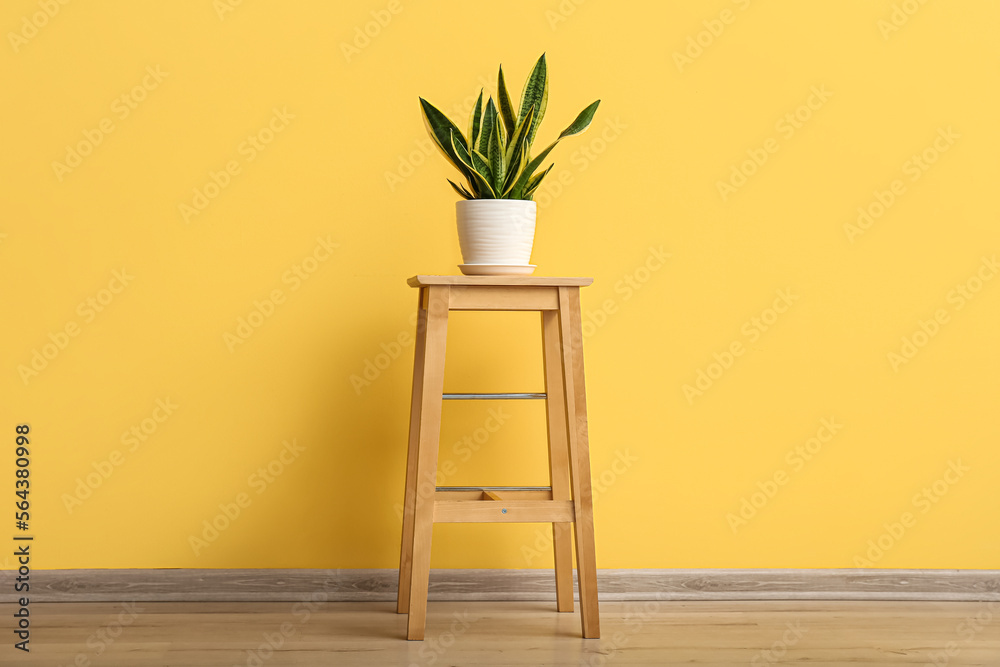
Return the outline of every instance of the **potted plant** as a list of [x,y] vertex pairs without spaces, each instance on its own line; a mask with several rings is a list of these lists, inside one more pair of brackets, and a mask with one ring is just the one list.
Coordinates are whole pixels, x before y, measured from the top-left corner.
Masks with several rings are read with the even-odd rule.
[[523,88],[519,106],[514,108],[506,86],[502,65],[499,69],[497,103],[491,95],[484,107],[482,90],[473,109],[466,135],[447,116],[424,99],[420,98],[423,115],[430,136],[446,158],[457,168],[465,181],[464,185],[447,180],[463,199],[456,204],[459,239],[464,263],[459,268],[467,275],[528,275],[535,268],[529,264],[535,229],[536,207],[533,196],[553,165],[539,172],[540,165],[562,138],[581,133],[589,127],[600,102],[596,101],[582,111],[551,145],[533,157],[531,148],[547,106],[549,87],[546,61],[544,53],[536,63]]

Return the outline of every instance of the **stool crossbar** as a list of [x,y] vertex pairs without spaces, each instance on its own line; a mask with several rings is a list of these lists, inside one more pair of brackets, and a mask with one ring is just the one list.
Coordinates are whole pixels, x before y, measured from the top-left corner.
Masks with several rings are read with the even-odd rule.
[[510,400],[517,399],[546,399],[548,394],[542,393],[452,393],[443,395],[443,400],[455,400],[498,399],[506,399]]
[[[411,401],[397,611],[408,614],[407,639],[423,640],[425,630],[432,528],[434,523],[491,522],[519,523],[530,522],[552,523],[557,611],[574,612],[573,581],[573,548],[575,543],[583,638],[600,638],[593,512],[579,290],[593,282],[588,278],[421,276],[411,278],[407,283],[419,291],[417,328]],[[546,404],[550,487],[505,486],[440,487],[435,484],[442,404],[444,400],[544,400]],[[544,393],[443,393],[443,385],[448,313],[457,310],[540,311],[545,383]]]

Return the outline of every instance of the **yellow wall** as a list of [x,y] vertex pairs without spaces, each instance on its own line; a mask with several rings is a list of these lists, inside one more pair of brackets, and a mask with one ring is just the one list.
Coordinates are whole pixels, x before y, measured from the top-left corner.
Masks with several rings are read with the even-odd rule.
[[[33,525],[36,567],[394,567],[397,561],[406,437],[414,294],[404,280],[415,273],[455,273],[459,260],[448,165],[427,146],[416,98],[421,94],[459,118],[502,59],[517,93],[535,57],[547,51],[553,92],[539,139],[544,145],[591,100],[604,99],[592,130],[561,145],[540,204],[534,258],[540,275],[593,275],[583,301],[600,567],[854,567],[994,568],[1000,566],[998,436],[1000,284],[997,273],[998,7],[995,2],[784,1],[612,2],[594,0],[488,3],[435,1],[100,3],[8,0],[0,13],[5,34],[0,262],[2,459],[0,493],[12,500],[14,424],[31,423]],[[441,458],[447,484],[532,484],[545,482],[542,405],[446,405]],[[458,314],[450,330],[446,390],[539,390],[538,319],[532,315]],[[435,529],[434,567],[543,567],[551,563],[544,529],[526,526],[443,526]],[[215,539],[191,546],[225,505],[245,504]],[[274,296],[261,326],[238,332],[239,321]],[[66,165],[67,146],[99,140],[91,153]]]

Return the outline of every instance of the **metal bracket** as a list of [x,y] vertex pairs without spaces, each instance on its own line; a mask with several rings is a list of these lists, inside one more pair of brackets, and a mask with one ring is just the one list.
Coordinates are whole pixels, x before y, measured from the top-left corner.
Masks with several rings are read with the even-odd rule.
[[462,491],[466,492],[471,491],[552,491],[551,486],[480,486],[474,487],[464,486],[462,487],[457,486],[453,487],[436,487],[436,491]]
[[504,400],[517,399],[547,399],[547,393],[446,393],[442,396],[444,400],[457,400],[496,399]]

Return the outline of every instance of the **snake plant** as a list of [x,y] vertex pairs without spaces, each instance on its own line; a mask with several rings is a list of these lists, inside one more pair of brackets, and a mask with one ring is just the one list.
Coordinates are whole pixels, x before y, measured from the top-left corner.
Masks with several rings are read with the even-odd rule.
[[425,124],[435,144],[466,180],[467,187],[448,180],[452,187],[465,199],[511,199],[530,200],[553,165],[538,173],[538,168],[553,149],[563,138],[581,133],[589,127],[600,102],[596,101],[583,110],[555,141],[536,156],[531,155],[532,144],[547,107],[549,88],[546,60],[544,53],[536,63],[523,88],[519,106],[515,111],[506,86],[502,66],[499,71],[497,103],[491,96],[484,107],[482,90],[472,111],[467,134],[463,133],[447,116],[424,99],[420,98]]

